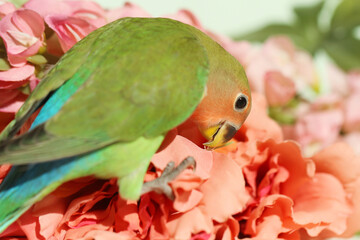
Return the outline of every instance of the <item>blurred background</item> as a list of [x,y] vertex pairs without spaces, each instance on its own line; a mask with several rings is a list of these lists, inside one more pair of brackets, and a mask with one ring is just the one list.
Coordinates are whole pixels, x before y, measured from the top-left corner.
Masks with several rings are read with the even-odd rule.
[[[157,0],[153,1],[145,0],[134,0],[130,2],[138,5],[151,14],[155,16],[159,16],[166,14],[173,13],[180,9],[184,8],[192,11],[200,20],[203,25],[208,29],[212,31],[230,36],[235,36],[239,34],[248,32],[271,22],[281,22],[285,23],[294,20],[294,15],[292,11],[294,6],[300,6],[311,5],[320,1],[314,0],[274,0],[270,1],[262,0],[254,0],[250,1],[238,0],[223,0],[219,1],[197,0]],[[95,0],[101,5],[108,8],[112,8],[123,5],[126,1],[112,0]],[[339,0],[327,0],[323,15],[330,15]]]

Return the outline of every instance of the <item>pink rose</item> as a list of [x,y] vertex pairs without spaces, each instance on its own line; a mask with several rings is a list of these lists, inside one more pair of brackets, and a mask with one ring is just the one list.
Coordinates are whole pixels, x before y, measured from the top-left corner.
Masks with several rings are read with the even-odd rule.
[[0,35],[3,40],[5,44],[9,62],[12,66],[19,67],[24,66],[27,62],[26,58],[30,56],[35,55],[43,45],[44,38],[44,34],[45,26],[43,20],[39,14],[31,10],[27,9],[19,9],[5,16],[0,22]]

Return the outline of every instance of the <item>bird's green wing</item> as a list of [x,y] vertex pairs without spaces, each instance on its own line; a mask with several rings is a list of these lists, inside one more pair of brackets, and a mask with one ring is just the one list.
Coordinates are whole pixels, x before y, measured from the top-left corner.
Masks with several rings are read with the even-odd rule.
[[163,19],[127,18],[109,24],[105,30],[98,34],[80,68],[77,72],[86,73],[87,78],[83,85],[73,94],[56,115],[47,121],[37,126],[33,130],[8,144],[4,148],[5,154],[0,155],[0,162],[23,163],[46,161],[53,160],[85,153],[115,142],[132,141],[141,136],[152,137],[163,134],[187,119],[192,113],[203,96],[209,69],[207,53],[199,40],[197,35],[205,35],[197,29],[170,19]]
[[0,145],[13,137],[20,129],[26,121],[46,100],[51,94],[68,80],[72,78],[73,76],[79,69],[88,56],[88,54],[91,50],[94,42],[101,33],[100,31],[91,33],[87,36],[86,41],[81,41],[74,46],[71,50],[67,52],[55,66],[51,69],[47,75],[38,85],[30,95],[16,114],[15,119],[0,133]]

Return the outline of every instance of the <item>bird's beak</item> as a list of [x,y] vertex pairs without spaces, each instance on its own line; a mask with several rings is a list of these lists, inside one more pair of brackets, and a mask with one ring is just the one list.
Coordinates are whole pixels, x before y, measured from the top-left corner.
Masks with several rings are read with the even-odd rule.
[[224,145],[230,140],[231,140],[236,133],[239,128],[238,128],[231,124],[225,121],[202,131],[203,136],[209,141],[203,144],[208,149],[214,149],[220,147]]

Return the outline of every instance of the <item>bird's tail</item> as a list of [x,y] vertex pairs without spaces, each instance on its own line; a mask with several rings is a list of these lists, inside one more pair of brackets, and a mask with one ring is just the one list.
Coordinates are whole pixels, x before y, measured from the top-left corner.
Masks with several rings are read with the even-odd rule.
[[55,162],[50,162],[28,165],[21,165],[13,166],[12,168],[0,186],[0,233],[2,232],[15,221],[36,202],[41,200],[45,196],[49,194],[64,182],[68,180],[67,175],[68,170],[62,171],[64,163],[60,161],[53,161]]

